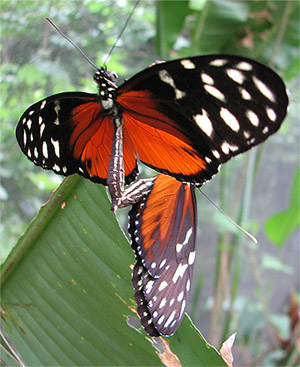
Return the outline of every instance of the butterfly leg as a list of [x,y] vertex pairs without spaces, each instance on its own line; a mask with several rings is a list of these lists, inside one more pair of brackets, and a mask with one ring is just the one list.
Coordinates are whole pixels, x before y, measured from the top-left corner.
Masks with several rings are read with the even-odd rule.
[[121,201],[118,207],[120,208],[135,204],[141,201],[151,190],[153,186],[154,182],[157,177],[157,176],[154,177],[146,179],[141,179],[133,183],[125,189],[122,196]]

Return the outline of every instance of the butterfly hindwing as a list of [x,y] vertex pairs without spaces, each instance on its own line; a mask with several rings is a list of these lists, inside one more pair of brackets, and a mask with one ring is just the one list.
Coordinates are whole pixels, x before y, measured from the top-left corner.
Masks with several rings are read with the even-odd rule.
[[132,241],[132,246],[135,252],[137,261],[133,270],[132,282],[135,290],[135,296],[142,325],[151,336],[164,335],[172,335],[178,327],[183,317],[189,293],[195,254],[196,226],[196,201],[193,186],[181,183],[173,178],[165,175],[160,175],[153,179],[153,185],[143,200],[134,205],[130,213],[130,220],[129,231]]

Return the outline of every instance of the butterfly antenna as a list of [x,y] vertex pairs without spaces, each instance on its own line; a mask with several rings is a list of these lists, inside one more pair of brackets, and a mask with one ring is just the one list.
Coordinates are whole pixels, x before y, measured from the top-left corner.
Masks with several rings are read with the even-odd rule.
[[211,203],[228,219],[238,228],[244,233],[256,244],[257,244],[257,239],[243,228],[239,225],[229,216],[212,200],[200,189],[199,189],[202,195]]
[[55,25],[52,20],[47,17],[46,16],[46,20],[56,29],[58,33],[62,36],[77,49],[86,60],[97,70],[98,70],[98,68],[88,57],[75,43],[71,40]]
[[107,62],[116,46],[123,34],[136,8],[140,1],[141,0],[137,0],[130,13],[119,35],[112,47],[104,62],[104,64],[105,66]]

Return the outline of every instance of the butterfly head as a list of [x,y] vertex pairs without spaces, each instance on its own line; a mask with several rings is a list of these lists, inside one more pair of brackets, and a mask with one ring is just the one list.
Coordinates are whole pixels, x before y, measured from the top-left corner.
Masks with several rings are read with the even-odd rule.
[[110,86],[117,87],[115,83],[117,80],[118,76],[116,72],[107,70],[107,69],[102,67],[102,68],[97,70],[94,76],[94,80],[100,87],[102,82],[106,83]]

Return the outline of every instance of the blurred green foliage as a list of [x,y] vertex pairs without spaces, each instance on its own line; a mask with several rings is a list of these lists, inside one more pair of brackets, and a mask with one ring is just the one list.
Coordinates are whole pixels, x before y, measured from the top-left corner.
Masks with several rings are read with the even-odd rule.
[[[225,0],[153,1],[142,0],[108,63],[108,67],[118,73],[121,81],[146,67],[157,59],[169,59],[209,53],[232,53],[254,58],[272,67],[283,77],[290,91],[290,103],[289,114],[281,129],[262,148],[229,162],[213,182],[205,186],[205,191],[230,215],[258,238],[259,246],[252,244],[240,233],[229,227],[219,215],[215,215],[215,210],[200,197],[198,253],[191,304],[191,315],[194,323],[210,331],[208,340],[217,346],[232,332],[238,331],[237,346],[238,363],[252,365],[262,363],[269,366],[295,364],[295,357],[280,348],[279,339],[270,353],[266,354],[274,320],[279,329],[289,336],[285,317],[276,317],[287,303],[288,293],[297,283],[297,272],[292,262],[298,256],[286,257],[294,248],[289,240],[299,226],[298,207],[299,188],[297,171],[299,159],[298,97],[299,91],[299,2],[282,0],[250,1]],[[21,233],[60,181],[60,177],[35,167],[20,151],[15,140],[15,126],[21,114],[29,105],[46,96],[69,90],[96,91],[92,80],[93,70],[83,57],[45,21],[44,17],[50,17],[97,65],[101,66],[124,25],[133,5],[133,1],[115,0],[74,2],[61,0],[27,1],[10,0],[1,3],[1,62],[0,157],[1,180],[0,193],[2,216],[0,230],[2,241],[0,257],[3,261]],[[279,290],[277,282],[285,272],[286,282]],[[282,309],[274,308],[280,297]],[[249,278],[254,280],[253,290],[249,285]],[[120,221],[126,223],[125,216],[120,215]],[[266,221],[266,234],[263,225]]]

